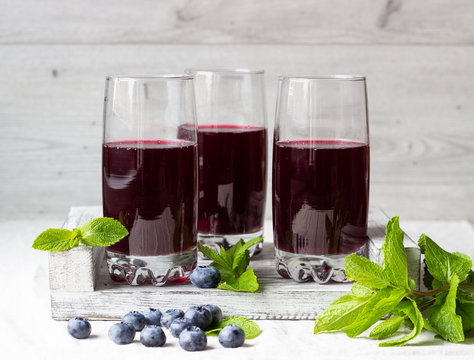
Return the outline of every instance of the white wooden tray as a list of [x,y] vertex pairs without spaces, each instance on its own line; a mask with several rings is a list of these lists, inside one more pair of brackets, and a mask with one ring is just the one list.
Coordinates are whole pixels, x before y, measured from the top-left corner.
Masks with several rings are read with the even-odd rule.
[[[320,285],[313,282],[297,283],[291,280],[282,278],[275,272],[274,257],[274,249],[272,243],[265,243],[263,251],[252,259],[251,264],[259,281],[260,289],[255,293],[246,293],[225,291],[214,289],[199,289],[190,284],[155,287],[150,285],[144,286],[132,286],[115,283],[108,277],[103,248],[78,247],[64,252],[50,253],[49,266],[52,317],[59,320],[68,319],[75,316],[80,316],[92,319],[117,319],[130,310],[142,310],[148,307],[153,307],[163,310],[170,308],[187,308],[192,305],[215,303],[223,309],[224,315],[241,315],[253,319],[313,319],[333,301],[350,290],[351,284],[342,284],[332,283]],[[380,264],[383,260],[381,249],[385,234],[385,228],[388,218],[381,210],[372,208],[369,214],[369,258]],[[95,217],[102,216],[101,207],[72,207],[63,228],[74,228]],[[405,247],[407,251],[409,274],[419,285],[420,277],[420,248],[405,234]]]

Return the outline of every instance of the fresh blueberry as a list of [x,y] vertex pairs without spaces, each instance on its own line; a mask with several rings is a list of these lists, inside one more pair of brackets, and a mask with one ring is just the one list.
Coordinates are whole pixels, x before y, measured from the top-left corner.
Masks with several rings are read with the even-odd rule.
[[190,326],[183,330],[179,336],[179,343],[182,348],[187,351],[199,351],[204,350],[207,344],[207,337],[203,330],[198,327],[194,326]]
[[178,338],[180,334],[184,329],[188,327],[193,326],[193,324],[190,320],[183,317],[179,318],[177,318],[173,320],[169,327],[169,330],[172,336]]
[[197,266],[192,272],[190,276],[190,280],[196,287],[203,288],[216,288],[221,280],[221,275],[219,271],[212,266]]
[[153,308],[148,308],[142,313],[145,317],[145,321],[146,325],[156,325],[161,326],[161,319],[162,315],[161,311]]
[[202,306],[191,306],[185,313],[184,317],[192,322],[196,326],[204,330],[206,330],[211,324],[213,320],[211,312]]
[[159,347],[165,344],[166,340],[166,336],[162,329],[159,325],[148,325],[141,331],[140,336],[140,342],[144,345],[148,347]]
[[220,308],[218,306],[210,304],[206,304],[208,305],[203,305],[203,307],[210,311],[212,316],[213,320],[211,325],[216,326],[222,319],[222,312]]
[[136,331],[140,331],[144,328],[145,324],[145,316],[141,313],[137,311],[131,311],[123,316],[121,321],[130,324]]
[[75,338],[79,339],[83,339],[88,338],[91,333],[91,326],[88,320],[78,317],[69,320],[68,323],[67,327],[69,334]]
[[122,321],[113,325],[109,328],[108,335],[111,340],[115,343],[120,345],[129,344],[133,342],[136,332],[133,326],[129,324]]
[[182,310],[178,309],[169,309],[162,315],[161,320],[161,325],[167,328],[169,328],[170,324],[177,318],[182,317],[184,317],[184,313]]
[[226,348],[233,348],[240,347],[244,343],[245,339],[245,333],[239,326],[232,324],[225,327],[221,330],[219,334],[218,339],[221,345]]

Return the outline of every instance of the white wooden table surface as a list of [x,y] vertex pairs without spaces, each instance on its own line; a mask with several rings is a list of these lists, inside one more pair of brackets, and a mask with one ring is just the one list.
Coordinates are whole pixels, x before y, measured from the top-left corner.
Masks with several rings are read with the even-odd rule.
[[[263,320],[258,322],[264,332],[258,338],[247,342],[243,347],[236,349],[223,349],[215,338],[209,337],[208,350],[197,353],[188,353],[180,349],[176,340],[167,333],[167,345],[162,348],[146,348],[136,341],[131,345],[119,346],[114,344],[107,338],[107,330],[112,323],[104,321],[92,322],[92,337],[87,340],[75,340],[66,331],[66,322],[51,320],[50,313],[47,260],[47,254],[31,249],[32,240],[47,227],[60,227],[61,221],[34,220],[30,221],[0,221],[0,244],[2,251],[2,293],[0,297],[0,357],[4,359],[11,358],[52,359],[110,359],[114,358],[155,359],[229,359],[338,359],[368,359],[384,357],[403,358],[414,355],[418,359],[434,359],[441,358],[472,359],[474,354],[474,336],[470,336],[464,344],[453,344],[434,339],[431,333],[424,331],[412,345],[399,348],[381,348],[365,334],[356,339],[350,339],[342,334],[325,334],[316,336],[312,334],[313,321]],[[467,221],[434,222],[401,220],[402,227],[416,240],[423,231],[448,250],[462,251],[474,258],[474,231]],[[272,241],[269,233],[265,240]],[[269,231],[271,224],[266,224]]]

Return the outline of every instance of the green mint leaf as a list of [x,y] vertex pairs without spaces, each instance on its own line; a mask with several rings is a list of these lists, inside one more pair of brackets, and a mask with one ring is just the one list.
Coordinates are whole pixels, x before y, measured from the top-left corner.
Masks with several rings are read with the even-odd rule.
[[[314,334],[317,334],[321,332],[336,331],[340,330],[354,323],[360,314],[364,311],[365,307],[372,297],[372,295],[367,295],[363,296],[348,294],[350,295],[345,295],[336,300],[322,313],[316,319],[314,326]],[[357,289],[356,292],[360,293]]]
[[34,249],[46,251],[61,251],[68,250],[74,247],[75,240],[71,239],[72,231],[65,229],[49,229],[42,232],[35,240],[32,246]]
[[[456,297],[459,281],[459,277],[455,274],[453,274],[451,279],[449,291],[444,291],[436,295],[436,301],[428,310],[428,319],[429,323],[434,330],[446,340],[456,343],[464,340],[463,328],[461,316],[456,314]],[[425,256],[429,253],[429,246],[427,244]]]
[[[430,323],[425,319],[423,327],[427,330],[434,333],[439,335],[437,329],[436,329],[430,325]],[[441,338],[442,340],[442,337]]]
[[257,279],[253,271],[253,268],[250,268],[241,275],[233,281],[226,281],[218,285],[218,289],[234,291],[247,292],[254,292],[258,290],[259,286]]
[[376,293],[367,303],[363,312],[361,312],[357,318],[352,324],[342,330],[350,337],[354,337],[357,336],[366,330],[386,315],[391,312],[404,297],[406,293],[405,289],[399,288],[386,288],[378,291]]
[[[426,251],[426,245],[424,236],[427,236],[424,234],[422,234],[419,239],[418,242],[418,246],[420,247],[421,253],[421,254],[425,255]],[[426,264],[426,261],[423,262]]]
[[259,326],[254,322],[244,317],[233,317],[224,319],[219,322],[219,327],[225,328],[223,327],[233,324],[239,326],[245,333],[247,339],[252,339],[258,337],[262,332]]
[[82,238],[82,234],[80,230],[76,228],[72,230],[70,242],[72,247],[78,246],[80,241]]
[[397,308],[398,311],[404,313],[410,320],[413,325],[412,331],[408,334],[396,339],[384,342],[379,344],[379,346],[384,347],[389,347],[402,346],[413,339],[417,337],[421,332],[424,324],[423,317],[415,301],[411,299],[400,302]]
[[460,316],[461,316],[462,320],[463,331],[466,332],[474,328],[474,303],[465,303],[457,302],[456,307],[456,314]]
[[374,338],[379,340],[384,339],[394,334],[401,327],[404,322],[405,318],[404,316],[394,316],[389,318],[382,322],[372,329],[370,333],[370,337]]
[[232,267],[239,275],[244,273],[250,262],[250,256],[249,249],[263,240],[260,236],[252,239],[245,243],[242,241],[232,247],[236,249],[233,255],[233,262]]
[[208,336],[217,336],[222,329],[223,328],[213,328],[215,329],[208,330],[204,333]]
[[414,328],[414,326],[412,322],[407,318],[405,318],[405,325],[408,329],[413,330]]
[[236,279],[236,275],[234,271],[226,266],[223,266],[218,263],[214,262],[213,261],[210,265],[218,269],[221,275],[221,281],[231,281]]
[[230,281],[235,281],[235,280],[237,277],[234,271],[226,266],[223,266],[218,263],[214,262],[213,261],[210,265],[216,268],[220,272],[221,276],[221,281],[225,282]]
[[382,289],[390,285],[390,282],[382,267],[371,261],[365,258],[353,254],[345,257],[345,272],[348,279],[357,281],[358,284],[364,286],[374,289]]
[[243,245],[239,251],[242,251],[250,249],[253,246],[257,244],[262,241],[263,241],[263,238],[259,237],[257,237],[248,241]]
[[465,303],[474,303],[474,287],[465,287],[459,286],[457,292],[457,299],[462,302]]
[[220,251],[219,253],[221,257],[225,262],[227,266],[227,267],[232,268],[233,259],[232,258],[227,252],[223,246],[220,247]]
[[431,288],[433,289],[437,289],[444,286],[445,284],[446,286],[446,282],[443,282],[436,279],[433,279],[432,285]]
[[393,284],[404,288],[408,288],[407,258],[403,243],[404,233],[399,226],[399,217],[397,216],[389,220],[386,227],[386,235],[385,240],[382,246],[382,250],[384,255],[384,270],[387,276]]
[[249,265],[250,261],[250,255],[248,250],[244,248],[245,244],[244,240],[240,239],[239,241],[228,250],[228,252],[232,259],[232,269],[237,277],[244,273]]
[[90,246],[109,246],[116,243],[128,235],[127,229],[118,221],[111,218],[103,217],[93,219],[82,225],[79,229],[82,236],[80,241],[84,244]]
[[238,251],[233,259],[232,268],[238,275],[240,275],[245,272],[250,263],[250,254],[248,250],[247,249],[243,250],[242,249]]
[[419,246],[424,249],[425,255],[425,260],[430,274],[437,280],[445,284],[449,283],[453,275],[456,274],[460,282],[464,281],[470,273],[472,266],[472,262],[469,256],[459,253],[450,253],[444,250],[440,247],[432,240],[424,234],[422,234],[418,242]]
[[416,302],[418,308],[419,308],[426,305],[425,304],[429,303],[433,301],[433,298],[427,297],[421,297],[423,298],[419,298],[415,299],[415,303]]
[[245,333],[246,340],[252,339],[258,337],[262,332],[259,326],[254,322],[244,317],[232,317],[230,318],[226,318],[221,320],[215,329],[210,330],[206,332],[206,335],[216,335],[226,326],[233,324],[239,326]]
[[227,252],[232,259],[234,259],[235,255],[242,247],[245,243],[243,239],[240,239],[237,243],[232,246]]
[[199,249],[202,253],[213,261],[211,265],[220,270],[222,283],[218,284],[219,289],[224,290],[250,292],[254,292],[258,290],[259,285],[256,277],[253,271],[253,268],[247,269],[250,262],[249,248],[263,239],[259,238],[255,238],[246,243],[241,239],[227,251],[222,246],[219,254],[213,250],[199,243],[198,244]]
[[374,291],[371,289],[367,287],[361,285],[357,283],[353,283],[351,290],[351,292],[354,296],[358,296],[360,297],[372,295],[374,294]]
[[454,263],[451,261],[450,265],[452,273],[456,273],[458,276],[461,282],[467,280],[471,273],[471,269],[473,264],[471,258],[467,255],[463,253],[458,252],[454,252],[449,255],[454,257],[456,261]]
[[[228,269],[229,266],[227,262],[215,251],[211,249],[206,246],[201,244],[198,241],[198,247],[201,252],[208,258],[212,260],[223,268]],[[215,265],[211,264],[219,270],[218,266],[214,266]]]

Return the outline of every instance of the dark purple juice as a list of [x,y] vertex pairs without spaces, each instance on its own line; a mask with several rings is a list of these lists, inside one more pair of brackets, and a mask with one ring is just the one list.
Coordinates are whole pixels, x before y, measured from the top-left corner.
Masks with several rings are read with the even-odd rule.
[[195,172],[196,162],[196,145],[188,141],[152,140],[110,142],[103,145],[103,215],[117,219],[128,229],[129,235],[118,243],[109,247],[109,250],[129,255],[151,256],[177,253],[193,250],[196,245],[195,216],[197,197]]
[[337,140],[302,140],[277,142],[274,146],[273,171],[273,211],[274,239],[276,247],[281,250],[293,253],[318,255],[333,254],[345,254],[355,252],[366,243],[369,194],[369,146],[360,142]]
[[[263,229],[265,201],[266,175],[266,129],[262,127],[223,125],[218,126],[202,125],[198,127],[199,190],[198,223],[198,229],[200,233],[222,235],[254,233]],[[182,134],[181,138],[186,138],[187,127],[183,126],[180,130]]]

